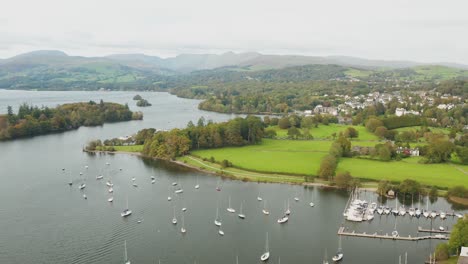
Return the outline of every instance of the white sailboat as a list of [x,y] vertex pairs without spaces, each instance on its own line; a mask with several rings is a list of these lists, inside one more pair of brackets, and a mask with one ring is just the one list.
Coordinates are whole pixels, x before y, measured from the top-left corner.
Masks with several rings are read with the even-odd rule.
[[243,207],[243,202],[241,202],[240,209],[240,213],[239,211],[238,217],[242,219],[245,219],[246,215],[245,217],[245,213],[244,215],[242,211]]
[[109,193],[113,193],[113,187],[110,187],[108,190]]
[[263,211],[262,209],[263,214],[268,215],[271,213],[266,209],[266,199],[264,202],[264,206]]
[[229,195],[228,202],[228,206],[227,211],[231,213],[235,213],[237,211],[231,207],[231,198]]
[[265,253],[262,254],[260,258],[261,261],[267,261],[269,259],[270,255],[268,243],[268,231],[266,234],[266,238]]
[[291,214],[289,200],[288,198],[287,204],[287,208],[285,212],[286,215],[290,215]]
[[297,189],[295,191],[295,195],[294,199],[297,203],[299,200]]
[[278,219],[277,222],[277,223],[281,224],[286,223],[289,219],[287,215],[284,215],[284,216]]
[[429,217],[430,213],[428,209],[428,206],[429,198],[427,198],[426,203],[426,209],[423,213],[423,216],[427,218]]
[[113,202],[114,198],[111,196],[112,197],[108,198],[108,202]]
[[332,260],[335,262],[341,261],[344,255],[342,252],[341,240],[341,236],[339,236],[339,245],[337,253],[332,257]]
[[224,234],[225,234],[223,230],[221,230],[221,227],[218,231],[218,234],[222,236],[224,236]]
[[85,183],[81,183],[79,187],[80,190],[84,189],[86,186],[86,184]]
[[397,222],[397,218],[395,218],[395,222],[394,229],[391,234],[393,235],[391,236],[395,238],[399,236],[398,232],[396,228]]
[[260,190],[257,197],[257,201],[262,201],[263,200],[260,194]]
[[87,199],[87,198],[86,194],[83,194],[83,198],[86,199]]
[[328,259],[327,249],[325,249],[325,253],[324,258],[322,263],[325,264],[329,264]]
[[129,259],[128,260],[127,252],[126,239],[124,242],[124,247],[125,251],[124,252],[124,256],[125,264],[129,264],[131,263]]
[[184,214],[182,214],[182,222],[181,233],[184,234],[188,231],[185,229],[184,217]]
[[175,205],[173,208],[173,215],[172,224],[175,224],[173,225],[177,224],[177,219],[175,213]]
[[216,216],[214,222],[215,225],[217,226],[221,226],[222,224],[221,220],[219,218],[219,209],[217,206],[216,212]]
[[197,174],[196,181],[195,189],[199,189],[200,187],[198,180],[198,176]]
[[132,212],[129,208],[128,203],[128,198],[127,196],[126,203],[127,201],[126,207],[121,214],[122,217],[127,217],[132,214]]

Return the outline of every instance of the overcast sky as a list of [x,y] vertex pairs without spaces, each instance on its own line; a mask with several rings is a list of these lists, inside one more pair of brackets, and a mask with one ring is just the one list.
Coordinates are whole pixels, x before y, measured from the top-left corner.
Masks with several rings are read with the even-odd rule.
[[172,56],[182,53],[212,53],[254,51],[269,54],[344,55],[375,59],[402,60],[411,60],[423,62],[456,62],[468,64],[468,1],[464,0],[319,0],[233,0],[229,1],[219,0],[70,0],[6,0],[0,7],[0,58],[7,58],[23,52],[41,49],[55,49],[64,51],[71,55],[100,56],[116,53],[142,53],[164,57]]

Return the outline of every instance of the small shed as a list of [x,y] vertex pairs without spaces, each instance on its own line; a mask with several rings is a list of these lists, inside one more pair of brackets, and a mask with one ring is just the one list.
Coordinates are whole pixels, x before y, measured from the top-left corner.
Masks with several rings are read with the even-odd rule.
[[395,197],[395,193],[392,189],[387,192],[387,196],[390,198],[394,198]]

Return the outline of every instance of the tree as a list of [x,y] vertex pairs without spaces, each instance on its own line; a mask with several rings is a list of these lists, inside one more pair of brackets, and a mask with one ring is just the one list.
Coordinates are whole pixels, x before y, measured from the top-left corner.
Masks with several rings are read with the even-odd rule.
[[319,177],[326,179],[332,178],[334,176],[337,165],[337,160],[334,156],[330,155],[326,155],[322,160],[318,172]]
[[416,194],[421,193],[422,188],[420,184],[420,183],[410,179],[405,179],[405,180],[401,182],[398,188],[398,189],[400,193],[409,194]]
[[350,138],[357,138],[359,136],[359,132],[354,128],[353,127],[349,127],[345,130],[344,135],[345,137]]
[[461,163],[465,165],[468,165],[468,147],[464,147],[458,146],[456,148],[456,153]]
[[134,100],[142,100],[142,97],[138,94],[134,96],[133,99]]
[[17,117],[14,115],[13,111],[12,106],[8,106],[7,108],[7,112],[8,122],[10,125],[15,125],[17,121]]
[[461,219],[460,218],[454,226],[451,232],[450,237],[448,244],[452,252],[459,252],[462,246],[464,246],[468,245],[468,218],[465,214],[465,217]]
[[449,247],[447,243],[441,243],[436,246],[435,252],[435,256],[436,260],[447,260],[449,257]]
[[347,170],[346,172],[342,172],[338,173],[337,174],[334,179],[334,181],[337,187],[343,189],[347,189],[351,187],[351,184],[353,179],[351,175]]
[[380,120],[374,117],[370,118],[369,118],[365,125],[367,130],[371,132],[374,132],[377,127],[383,126],[383,122]]
[[380,138],[384,138],[386,136],[387,132],[388,131],[386,127],[382,126],[380,126],[375,129],[374,134]]
[[432,138],[429,142],[427,149],[426,158],[428,163],[441,163],[449,161],[451,157],[451,153],[455,150],[455,145],[451,142],[441,137],[435,137],[437,138]]
[[281,118],[278,122],[278,124],[279,128],[284,129],[286,129],[290,127],[290,122],[289,118],[285,117]]
[[301,136],[301,132],[300,131],[297,127],[293,126],[289,128],[287,133],[289,138],[296,139],[300,136]]
[[386,180],[380,180],[378,184],[377,193],[380,195],[384,195],[392,188],[390,182]]

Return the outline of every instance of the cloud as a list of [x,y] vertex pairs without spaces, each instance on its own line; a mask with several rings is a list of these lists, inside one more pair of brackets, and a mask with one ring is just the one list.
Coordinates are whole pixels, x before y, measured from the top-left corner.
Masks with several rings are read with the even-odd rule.
[[69,1],[51,0],[34,1],[16,0],[3,5],[0,11],[0,57],[9,57],[21,52],[37,49],[58,49],[74,55],[98,56],[113,53],[147,53],[153,55],[170,56],[188,52],[202,53],[234,51],[258,51],[264,53],[320,55],[344,55],[380,59],[403,59],[427,62],[434,61],[448,61],[468,63],[468,37],[465,31],[468,26],[465,12],[468,8],[468,2],[455,0],[442,1],[434,0],[401,0],[387,1],[361,0],[351,1],[329,0],[291,0],[287,1],[245,0],[228,1],[210,0],[187,1],[137,0],[130,1],[110,0],[73,0]]

